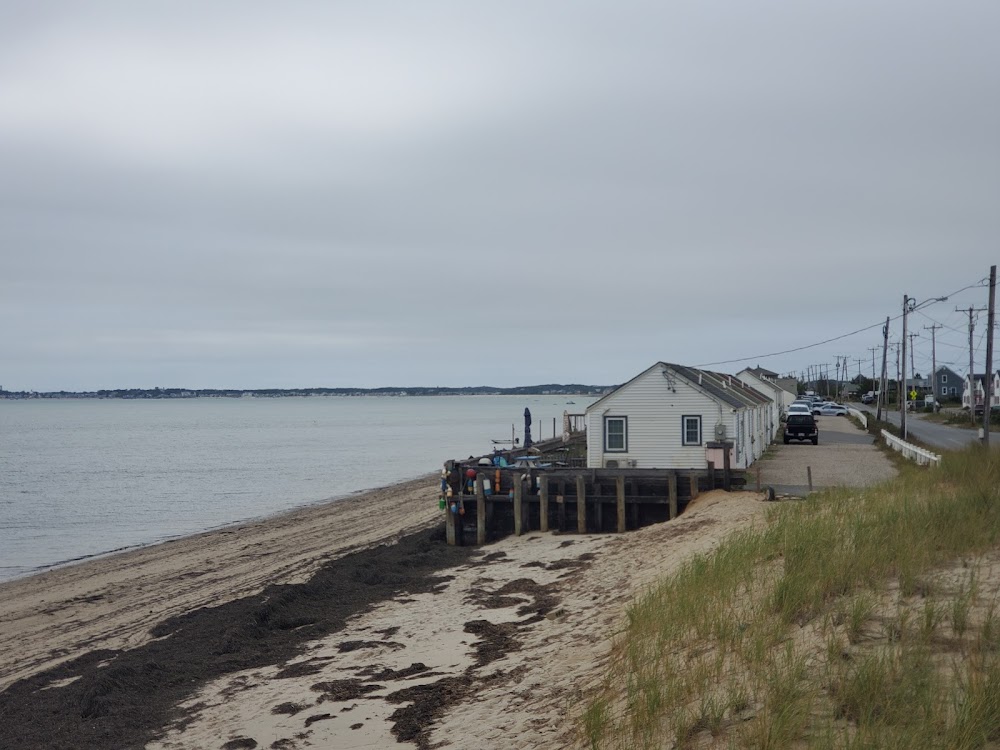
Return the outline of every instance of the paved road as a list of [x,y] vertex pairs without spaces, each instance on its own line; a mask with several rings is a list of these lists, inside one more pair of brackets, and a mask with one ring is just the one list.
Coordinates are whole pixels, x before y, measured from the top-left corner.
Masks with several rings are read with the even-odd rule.
[[[822,416],[818,417],[819,445],[792,442],[787,446],[779,442],[771,447],[767,457],[759,461],[762,485],[775,487],[775,493],[802,496],[808,493],[808,467],[811,471],[814,489],[839,486],[864,487],[890,479],[897,474],[891,462],[874,444],[874,437],[866,433],[845,417]],[[747,483],[752,487],[755,481],[755,467],[751,467]]]
[[[966,429],[939,424],[923,420],[919,414],[907,413],[907,428],[908,434],[925,444],[943,450],[961,450],[970,444],[978,441],[978,430]],[[883,410],[883,417],[898,427],[900,423],[899,411],[892,411],[887,414]],[[1000,442],[1000,435],[991,432],[991,445]],[[858,407],[874,415],[875,409],[867,405]]]

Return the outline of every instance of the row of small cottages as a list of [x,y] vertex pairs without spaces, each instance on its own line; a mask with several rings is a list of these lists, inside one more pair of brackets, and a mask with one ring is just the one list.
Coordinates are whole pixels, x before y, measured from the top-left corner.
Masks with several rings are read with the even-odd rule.
[[746,469],[763,454],[780,430],[780,418],[797,395],[777,384],[766,371],[746,369],[734,376],[663,362],[658,362],[591,405],[586,410],[587,468],[646,468],[685,469],[706,468],[709,460],[721,469],[724,459],[722,444],[730,445],[730,465],[735,469]]

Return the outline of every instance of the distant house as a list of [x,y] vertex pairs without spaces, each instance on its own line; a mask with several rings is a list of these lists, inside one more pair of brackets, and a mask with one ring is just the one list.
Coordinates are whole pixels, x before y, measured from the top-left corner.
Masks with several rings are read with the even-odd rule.
[[963,384],[962,403],[963,408],[969,408],[973,404],[978,407],[983,405],[985,397],[985,381],[987,376],[983,373],[973,374],[972,384],[973,388],[970,390],[970,382],[968,377],[966,377]]
[[962,396],[964,389],[964,379],[951,369],[945,366],[939,366],[935,373],[933,384],[933,393],[938,399],[955,398]]
[[664,362],[657,363],[590,405],[586,411],[588,468],[625,468],[704,469],[709,461],[722,466],[724,444],[729,446],[731,467],[744,470],[760,457],[773,438],[780,413],[772,397],[753,388],[736,377]]

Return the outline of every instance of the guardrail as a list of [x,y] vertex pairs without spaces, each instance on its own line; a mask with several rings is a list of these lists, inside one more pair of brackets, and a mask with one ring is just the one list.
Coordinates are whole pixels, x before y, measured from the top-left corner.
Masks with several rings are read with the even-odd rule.
[[851,407],[847,407],[849,415],[854,417],[860,421],[863,427],[867,430],[868,428],[868,419],[867,414],[859,410],[855,409]]
[[906,458],[914,461],[920,465],[925,465],[938,466],[941,460],[941,456],[906,442],[883,429],[881,433],[887,444]]

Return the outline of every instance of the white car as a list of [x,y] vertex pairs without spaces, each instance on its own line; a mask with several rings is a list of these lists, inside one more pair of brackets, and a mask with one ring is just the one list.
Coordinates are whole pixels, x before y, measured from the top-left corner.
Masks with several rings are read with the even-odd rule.
[[797,414],[812,415],[812,409],[808,406],[803,404],[799,404],[793,403],[788,408],[788,415]]
[[848,412],[847,408],[837,403],[829,402],[818,407],[817,413],[824,416],[846,416]]

